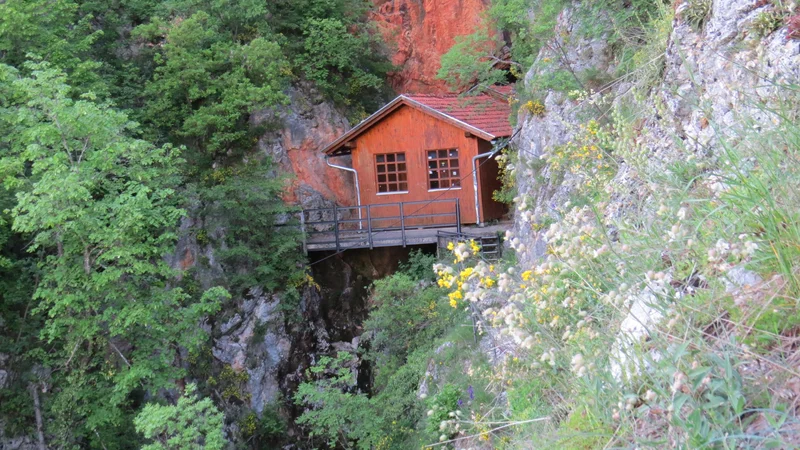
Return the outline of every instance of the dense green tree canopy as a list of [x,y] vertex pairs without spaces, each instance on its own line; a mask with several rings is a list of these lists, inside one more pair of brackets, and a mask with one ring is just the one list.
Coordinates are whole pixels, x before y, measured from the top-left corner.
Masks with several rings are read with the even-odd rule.
[[[285,107],[292,84],[314,88],[355,117],[383,100],[387,63],[366,16],[372,4],[365,0],[258,1],[254,0],[8,0],[0,3],[0,178],[4,188],[0,193],[0,360],[14,370],[0,394],[0,418],[9,434],[36,436],[44,445],[62,448],[136,448],[171,431],[157,430],[145,417],[156,412],[184,424],[180,405],[205,408],[217,428],[223,420],[206,397],[211,393],[202,383],[187,397],[179,397],[190,375],[212,365],[207,324],[216,312],[255,287],[286,291],[287,302],[305,278],[297,237],[280,196],[287,175],[254,153],[254,142],[262,131],[252,125],[251,116],[256,111]],[[224,272],[200,284],[167,263],[181,234],[213,247]],[[191,215],[200,228],[180,229]],[[132,419],[143,411],[150,411],[137,423],[139,435]],[[160,401],[165,409],[146,405]]]

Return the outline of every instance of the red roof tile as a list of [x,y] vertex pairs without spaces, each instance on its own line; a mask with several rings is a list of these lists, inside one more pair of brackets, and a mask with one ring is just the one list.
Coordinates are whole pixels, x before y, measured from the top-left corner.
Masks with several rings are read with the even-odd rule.
[[[435,95],[421,95],[405,94],[406,97],[492,135],[499,137],[510,136],[513,132],[509,119],[511,109],[508,102],[484,93],[476,96],[460,96],[455,94]],[[501,94],[507,94],[501,90]]]
[[456,94],[426,95],[405,94],[399,96],[331,143],[324,148],[323,152],[329,155],[350,154],[349,150],[343,146],[347,142],[381,120],[400,106],[405,105],[416,108],[438,117],[470,132],[483,139],[490,140],[501,137],[511,136],[512,130],[509,119],[511,109],[507,99],[514,89],[510,86],[494,86],[482,94],[471,96],[460,96]]

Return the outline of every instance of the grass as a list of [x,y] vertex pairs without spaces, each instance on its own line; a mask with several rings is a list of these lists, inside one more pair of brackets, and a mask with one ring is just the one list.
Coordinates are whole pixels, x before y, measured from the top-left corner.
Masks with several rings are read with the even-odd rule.
[[[465,280],[462,291],[479,296],[496,333],[512,345],[506,360],[494,366],[494,375],[501,384],[487,386],[506,405],[481,416],[484,423],[524,424],[526,420],[547,416],[549,423],[535,427],[512,426],[494,434],[490,441],[501,448],[606,448],[610,447],[689,448],[788,448],[797,445],[798,420],[786,392],[800,376],[797,372],[800,319],[800,193],[800,96],[797,86],[776,86],[770,105],[754,98],[740,108],[736,126],[723,128],[709,111],[705,115],[715,133],[710,150],[676,149],[684,154],[671,162],[637,158],[629,136],[650,132],[644,127],[633,133],[637,118],[622,112],[615,113],[607,139],[611,158],[636,163],[635,179],[623,185],[611,177],[599,185],[577,184],[572,194],[580,203],[569,206],[547,232],[548,256],[531,267],[496,268],[490,274],[503,291]],[[624,346],[612,331],[624,326],[642,330]],[[631,204],[614,217],[605,216],[610,203],[626,201]],[[454,270],[470,267],[476,272],[489,270],[482,262],[466,261]],[[630,322],[631,307],[651,311]],[[630,197],[630,185],[646,191]]]

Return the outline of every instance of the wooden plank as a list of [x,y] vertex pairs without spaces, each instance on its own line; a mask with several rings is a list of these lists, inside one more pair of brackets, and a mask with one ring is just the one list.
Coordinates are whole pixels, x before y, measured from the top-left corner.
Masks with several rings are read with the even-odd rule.
[[[357,137],[356,149],[353,153],[353,166],[359,173],[361,184],[362,204],[373,204],[432,200],[437,198],[458,199],[465,205],[474,202],[474,194],[470,175],[471,169],[471,160],[477,150],[477,138],[465,138],[463,130],[443,121],[408,107],[401,107]],[[463,179],[461,189],[430,191],[428,184],[427,150],[449,149],[447,148],[459,148],[459,176]],[[375,171],[375,154],[405,152],[407,169],[408,194],[377,194],[377,175]],[[451,220],[430,218],[415,220],[414,223],[445,224]],[[465,223],[475,223],[475,213],[464,209],[461,219]],[[373,220],[389,214],[375,207],[372,212]],[[423,209],[422,213],[434,211],[434,205]],[[413,212],[410,206],[406,213]]]

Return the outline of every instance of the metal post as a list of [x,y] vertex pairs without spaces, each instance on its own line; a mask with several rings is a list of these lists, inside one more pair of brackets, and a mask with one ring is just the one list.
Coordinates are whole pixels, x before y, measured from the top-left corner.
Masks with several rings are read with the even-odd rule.
[[460,203],[458,198],[455,199],[456,203],[455,207],[456,223],[457,233],[461,234],[462,230],[461,226],[460,209]]
[[338,207],[334,205],[333,211],[334,209],[334,229],[335,237],[336,251],[338,252],[340,251],[339,232],[338,211]]
[[302,246],[304,255],[308,255],[307,244],[307,238],[305,226],[305,212],[301,210],[300,213],[300,225],[302,236]]
[[406,247],[405,227],[404,218],[404,213],[403,202],[399,202],[399,206],[401,225],[401,231],[402,247]]
[[373,240],[372,233],[371,218],[371,214],[370,205],[367,205],[366,208],[367,215],[368,235],[369,248],[373,250]]

